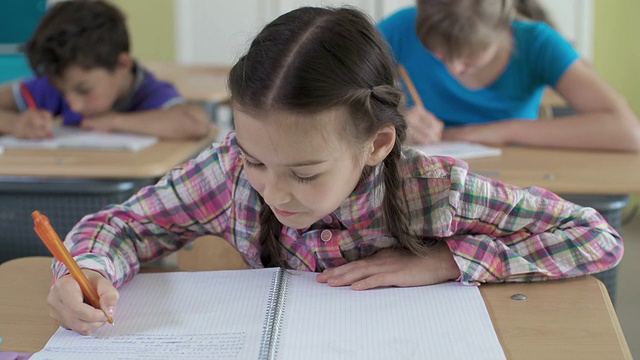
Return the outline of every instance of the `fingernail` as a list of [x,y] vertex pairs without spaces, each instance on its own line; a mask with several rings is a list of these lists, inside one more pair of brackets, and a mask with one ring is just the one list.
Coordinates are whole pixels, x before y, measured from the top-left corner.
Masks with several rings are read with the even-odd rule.
[[115,311],[115,308],[113,307],[109,307],[107,310],[107,314],[110,316],[114,315]]

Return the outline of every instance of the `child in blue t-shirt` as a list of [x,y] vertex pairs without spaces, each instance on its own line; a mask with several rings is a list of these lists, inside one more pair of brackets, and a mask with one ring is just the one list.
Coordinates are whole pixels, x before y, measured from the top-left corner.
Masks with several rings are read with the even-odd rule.
[[47,137],[52,131],[52,117],[61,117],[64,125],[76,125],[89,130],[128,132],[174,139],[203,137],[209,133],[210,119],[199,106],[187,104],[172,85],[158,80],[132,58],[124,15],[112,5],[104,1],[75,1],[57,2],[45,15],[26,46],[26,54],[37,77],[18,83],[0,88],[0,133],[13,135],[17,137],[35,139]]
[[[380,23],[378,27],[388,42],[397,62],[405,67],[425,107],[413,106],[405,113],[410,127],[408,142],[422,144],[440,140],[460,140],[497,145],[517,144],[536,146],[633,151],[640,151],[640,126],[636,116],[621,96],[601,79],[587,62],[581,59],[572,46],[549,26],[543,23],[514,20],[513,1],[477,0],[418,0],[418,6],[399,11]],[[536,121],[544,89],[548,86],[560,94],[576,114],[549,121]]]

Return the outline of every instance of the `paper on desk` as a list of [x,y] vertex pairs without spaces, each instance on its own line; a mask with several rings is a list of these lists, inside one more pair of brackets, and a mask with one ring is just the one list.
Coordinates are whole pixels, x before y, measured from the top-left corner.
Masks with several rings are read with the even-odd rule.
[[54,127],[53,137],[49,139],[33,140],[19,139],[9,135],[0,136],[0,145],[9,148],[44,149],[71,148],[80,148],[98,150],[138,151],[150,146],[158,142],[158,137],[124,133],[111,133],[83,130],[79,128],[67,127]]
[[[234,272],[225,272],[226,276],[210,276],[211,272],[140,274],[120,289],[120,298],[114,319],[115,326],[107,324],[91,336],[83,336],[60,327],[42,351],[35,354],[30,360],[74,360],[129,359],[255,359],[260,345],[265,311],[271,285],[272,272],[246,270]],[[256,302],[265,306],[255,306]]]
[[428,286],[399,288],[395,287],[356,291],[348,287],[331,287],[318,284],[314,273],[297,272],[291,278],[277,358],[286,359],[472,359],[500,360],[505,357],[478,287],[452,282]]
[[[276,326],[280,331],[275,359],[406,359],[410,358],[457,359],[505,359],[478,288],[454,283],[408,288],[388,288],[354,292],[349,287],[335,288],[316,282],[315,273],[292,271],[283,283],[287,284],[283,299],[283,316]],[[94,336],[83,336],[69,330],[59,329],[41,351],[30,360],[167,359],[258,359],[273,278],[275,268],[264,269],[219,272],[140,274],[122,288],[114,326],[106,325]]]
[[492,147],[480,144],[458,141],[442,141],[436,143],[424,146],[416,146],[415,148],[428,155],[447,156],[460,159],[468,159],[500,156],[502,153],[501,149],[496,147]]

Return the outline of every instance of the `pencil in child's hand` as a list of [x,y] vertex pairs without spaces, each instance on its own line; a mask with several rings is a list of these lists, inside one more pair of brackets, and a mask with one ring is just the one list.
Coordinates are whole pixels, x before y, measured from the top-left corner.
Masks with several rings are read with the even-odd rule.
[[[37,110],[38,108],[36,103],[32,95],[27,87],[24,83],[20,83],[20,91],[29,109],[33,110]],[[48,139],[49,138],[53,137],[53,134],[49,132],[47,135]]]
[[[55,258],[66,266],[72,276],[79,285],[84,295],[92,306],[97,309],[101,309],[98,295],[95,290],[90,284],[86,276],[82,271],[51,225],[48,218],[37,210],[32,213],[34,221],[34,229],[43,242]],[[108,322],[114,325],[113,318],[105,313]]]
[[33,97],[28,89],[24,83],[20,83],[20,91],[29,109],[35,110],[38,109],[37,105]]
[[424,106],[420,96],[419,95],[408,73],[404,67],[401,63],[398,67],[401,76],[403,81],[405,84],[410,94],[413,99],[415,105],[424,108]]

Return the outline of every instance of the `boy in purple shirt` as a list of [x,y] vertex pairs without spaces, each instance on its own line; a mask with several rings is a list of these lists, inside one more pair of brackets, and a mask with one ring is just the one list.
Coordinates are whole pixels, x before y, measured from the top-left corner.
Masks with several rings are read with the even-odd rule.
[[171,84],[157,80],[152,74],[135,62],[130,53],[129,38],[124,16],[117,8],[104,1],[75,1],[57,2],[47,13],[26,45],[26,54],[37,77],[23,82],[0,88],[0,134],[11,134],[17,137],[35,139],[48,137],[52,129],[52,118],[60,116],[64,125],[76,125],[89,130],[126,132],[151,135],[169,139],[199,138],[208,135],[211,121],[201,107],[186,103]]

